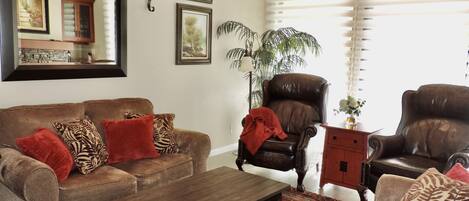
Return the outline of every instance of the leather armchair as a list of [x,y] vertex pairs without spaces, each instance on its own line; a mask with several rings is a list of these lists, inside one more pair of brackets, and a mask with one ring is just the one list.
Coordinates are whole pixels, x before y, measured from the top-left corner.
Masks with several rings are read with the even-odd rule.
[[379,178],[384,174],[392,174],[406,177],[414,179],[421,175],[428,168],[434,167],[441,172],[446,172],[456,163],[461,163],[464,167],[469,168],[469,104],[467,104],[469,97],[469,88],[464,86],[446,85],[441,84],[437,85],[426,85],[421,87],[416,91],[407,91],[403,94],[402,101],[402,115],[401,120],[395,135],[391,136],[371,136],[369,139],[369,145],[374,150],[372,154],[364,164],[363,169],[363,185],[374,192]]
[[242,166],[246,160],[251,164],[256,166],[285,171],[295,169],[298,175],[297,188],[300,191],[304,191],[303,180],[308,168],[308,161],[306,156],[309,140],[316,135],[317,129],[315,124],[326,122],[326,102],[328,85],[326,80],[318,76],[303,74],[282,74],[276,76],[271,80],[264,81],[263,86],[263,106],[272,109],[278,117],[282,125],[284,131],[288,134],[288,138],[284,141],[280,141],[275,138],[271,138],[266,141],[255,155],[251,155],[244,147],[243,141],[239,140],[238,156],[236,163],[239,169],[243,171]]

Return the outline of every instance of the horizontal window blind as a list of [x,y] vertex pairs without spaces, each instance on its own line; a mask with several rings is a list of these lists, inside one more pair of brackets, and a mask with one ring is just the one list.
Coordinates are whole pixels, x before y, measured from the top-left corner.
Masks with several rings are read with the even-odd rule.
[[105,54],[105,59],[115,61],[116,59],[116,42],[117,44],[116,37],[116,26],[117,26],[115,22],[116,17],[115,14],[116,10],[115,9],[115,1],[113,0],[103,0],[103,6],[104,24]]
[[416,90],[420,85],[439,83],[466,85],[467,61],[469,38],[469,1],[453,0],[361,0],[357,6],[360,16],[354,19],[359,31],[355,34],[360,42],[357,46],[360,51],[355,54],[361,60],[356,64],[361,69],[367,69],[361,72],[357,88],[362,90],[358,91],[357,96],[365,98],[368,102],[364,110],[363,118],[369,123],[385,127],[391,133],[397,127],[401,114],[401,96],[407,90]]
[[[347,93],[347,84],[349,81],[350,62],[349,58],[351,50],[351,36],[353,25],[353,1],[348,0],[267,0],[266,15],[267,29],[275,29],[283,27],[294,27],[295,29],[309,33],[316,37],[322,48],[321,53],[318,57],[308,55],[306,58],[307,63],[306,68],[298,68],[294,71],[317,75],[323,77],[328,80],[331,84],[329,92],[329,100],[334,101],[328,105],[327,113],[332,114],[338,103],[339,99],[343,98]],[[336,117],[332,115],[327,115],[329,120]]]
[[398,124],[401,113],[401,98],[404,91],[410,89],[416,89],[422,85],[436,83],[467,85],[469,74],[469,0],[313,0],[266,0],[267,4],[266,16],[267,28],[276,28],[290,26],[312,34],[317,37],[323,48],[320,56],[316,58],[308,58],[308,68],[297,70],[322,76],[332,82],[329,109],[337,107],[337,101],[347,94],[359,97],[367,100],[362,117],[368,123],[383,127],[391,133]]

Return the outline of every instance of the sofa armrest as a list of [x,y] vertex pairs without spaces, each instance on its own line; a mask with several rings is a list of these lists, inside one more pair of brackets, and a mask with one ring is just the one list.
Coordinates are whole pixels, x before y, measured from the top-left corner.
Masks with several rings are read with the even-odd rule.
[[456,163],[460,163],[464,168],[469,168],[469,150],[467,149],[460,152],[455,153],[449,157],[445,168],[445,172],[452,168]]
[[59,201],[59,187],[57,178],[53,170],[47,165],[32,158],[28,157],[13,149],[7,148],[0,148],[0,183],[3,183],[11,192],[15,193],[18,197],[27,201]]
[[179,129],[175,129],[176,141],[180,151],[180,153],[186,154],[192,157],[193,161],[194,175],[207,171],[207,162],[211,149],[211,144],[210,139],[208,135],[203,133],[192,131]]
[[395,155],[401,153],[404,146],[404,140],[403,136],[399,135],[386,136],[376,135],[372,135],[369,139],[369,146],[374,150],[372,154],[369,159],[369,160],[373,160],[389,156]]
[[413,183],[416,180],[408,178],[394,175],[387,174],[383,174],[378,181],[375,194],[375,201],[392,201],[401,200],[401,199],[410,188]]

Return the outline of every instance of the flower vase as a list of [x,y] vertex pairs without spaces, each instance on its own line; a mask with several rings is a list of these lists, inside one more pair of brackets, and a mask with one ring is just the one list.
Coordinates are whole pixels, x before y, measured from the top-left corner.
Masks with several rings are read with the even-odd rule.
[[355,126],[357,123],[356,118],[352,115],[350,115],[346,118],[345,123],[347,126]]

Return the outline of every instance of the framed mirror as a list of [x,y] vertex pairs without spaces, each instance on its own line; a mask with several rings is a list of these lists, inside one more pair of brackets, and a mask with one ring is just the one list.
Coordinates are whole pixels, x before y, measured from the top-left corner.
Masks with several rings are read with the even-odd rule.
[[126,77],[126,0],[1,0],[0,5],[0,61],[2,81],[61,79],[91,78],[106,77]]

